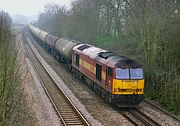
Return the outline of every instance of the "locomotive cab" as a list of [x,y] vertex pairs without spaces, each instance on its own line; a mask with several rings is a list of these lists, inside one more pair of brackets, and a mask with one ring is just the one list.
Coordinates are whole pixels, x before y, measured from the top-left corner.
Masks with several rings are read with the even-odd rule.
[[113,96],[112,101],[116,102],[117,101],[121,103],[121,104],[124,103],[126,107],[128,104],[131,105],[137,106],[144,98],[143,93],[144,95],[144,81],[142,65],[131,59],[125,57],[121,57],[121,60],[116,61],[112,60],[113,61],[109,62],[109,65],[113,67],[111,77],[107,74],[107,82],[113,86],[111,87]]
[[120,94],[118,93],[125,94],[139,94],[143,93],[143,88],[144,88],[141,83],[141,82],[143,79],[143,72],[142,68],[124,68],[120,67],[122,68],[115,68],[115,74],[113,82],[114,86],[114,91],[115,95],[116,93]]

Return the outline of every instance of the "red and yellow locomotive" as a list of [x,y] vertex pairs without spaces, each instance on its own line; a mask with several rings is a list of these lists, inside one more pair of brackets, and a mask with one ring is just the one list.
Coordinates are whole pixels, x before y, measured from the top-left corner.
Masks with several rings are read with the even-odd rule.
[[115,55],[114,53],[86,44],[81,44],[77,45],[73,48],[72,63],[73,68],[76,68],[73,70],[79,70],[75,72],[79,72],[79,76],[83,76],[86,79],[88,79],[87,83],[97,92],[99,92],[104,99],[109,102],[121,103],[122,106],[135,106],[139,104],[144,98],[143,93],[144,95],[144,85],[143,72],[142,65],[141,65],[135,61],[126,57],[122,56]]

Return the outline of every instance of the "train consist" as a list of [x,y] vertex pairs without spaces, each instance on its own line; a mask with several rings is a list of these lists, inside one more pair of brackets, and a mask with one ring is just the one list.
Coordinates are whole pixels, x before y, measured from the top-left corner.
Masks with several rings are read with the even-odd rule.
[[37,28],[29,24],[29,29],[33,37],[35,37],[42,46],[60,62],[67,64],[68,68],[78,77],[86,82],[87,86],[88,85],[105,100],[110,103],[115,103],[123,107],[134,107],[138,105],[144,98],[144,81],[142,65],[135,61],[129,58],[122,56],[117,55],[104,49],[98,48],[88,44],[84,44],[67,38],[61,38],[55,35],[48,33]]

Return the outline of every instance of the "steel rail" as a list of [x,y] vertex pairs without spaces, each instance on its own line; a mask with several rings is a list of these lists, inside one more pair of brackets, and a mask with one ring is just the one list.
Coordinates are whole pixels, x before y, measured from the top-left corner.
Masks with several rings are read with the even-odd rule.
[[132,108],[134,109],[129,109],[128,112],[135,116],[135,117],[141,121],[144,125],[149,126],[160,126],[160,124],[159,124],[155,121],[142,112],[136,108]]

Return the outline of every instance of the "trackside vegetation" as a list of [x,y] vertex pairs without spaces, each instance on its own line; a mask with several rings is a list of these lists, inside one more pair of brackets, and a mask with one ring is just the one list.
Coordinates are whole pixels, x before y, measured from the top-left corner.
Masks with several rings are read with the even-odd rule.
[[61,36],[64,36],[87,43],[108,49],[118,54],[123,55],[136,59],[144,65],[146,85],[145,93],[146,97],[154,100],[176,114],[180,114],[180,1],[178,0],[108,0],[77,0],[72,2],[72,6],[68,10],[65,6],[61,6],[54,4],[47,4],[43,13],[40,14],[37,24],[40,28],[46,31],[53,32]]
[[15,47],[17,47],[15,37],[13,34],[12,29],[12,21],[10,16],[6,13],[2,11],[0,11],[0,126],[15,125],[23,125],[25,120],[27,120],[28,117],[27,108],[24,102],[23,95],[23,89],[21,83],[21,75],[19,71],[20,67],[18,59],[18,55],[19,49]]

